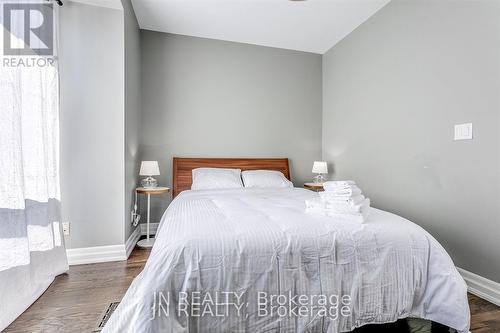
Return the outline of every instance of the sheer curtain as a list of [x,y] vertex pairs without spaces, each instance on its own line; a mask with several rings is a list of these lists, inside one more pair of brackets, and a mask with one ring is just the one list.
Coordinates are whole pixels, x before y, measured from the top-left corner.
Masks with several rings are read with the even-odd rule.
[[[4,59],[0,68],[0,258],[0,331],[6,327],[42,294],[58,274],[66,272],[68,268],[61,229],[59,175],[59,79],[56,55],[50,65],[45,61],[41,61],[32,66],[6,66]],[[23,22],[13,22],[13,26],[8,29],[12,40],[19,43],[20,35],[16,33],[16,24],[21,32]],[[15,56],[17,60],[25,59],[27,64],[31,59],[48,60],[35,55],[30,56]],[[2,28],[6,29],[3,21]]]

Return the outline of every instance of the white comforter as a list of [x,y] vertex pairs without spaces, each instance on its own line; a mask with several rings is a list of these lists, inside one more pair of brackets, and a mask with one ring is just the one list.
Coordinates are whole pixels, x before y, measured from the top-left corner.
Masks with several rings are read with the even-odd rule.
[[[182,192],[172,203],[163,216],[154,247],[144,270],[133,282],[119,306],[102,332],[344,332],[369,323],[387,323],[406,317],[418,317],[436,321],[465,333],[469,328],[469,312],[465,284],[448,255],[436,240],[420,227],[401,217],[372,208],[366,224],[359,224],[305,213],[304,199],[315,197],[317,193],[297,188],[283,189],[248,189]],[[298,314],[296,304],[305,306],[306,311]],[[297,302],[298,295],[303,295],[302,302]],[[327,303],[319,301],[328,297]]]

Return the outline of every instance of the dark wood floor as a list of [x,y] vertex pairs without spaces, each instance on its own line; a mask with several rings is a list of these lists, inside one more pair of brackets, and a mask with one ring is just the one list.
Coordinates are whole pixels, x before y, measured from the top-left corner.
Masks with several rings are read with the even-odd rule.
[[59,275],[49,288],[35,303],[4,331],[11,333],[50,333],[54,332],[71,333],[88,333],[96,330],[100,318],[103,312],[112,301],[120,301],[132,281],[142,270],[151,251],[136,248],[132,253],[127,261],[71,266],[68,274]]
[[[150,251],[136,248],[126,262],[118,262],[71,266],[69,273],[59,276],[44,294],[24,313],[3,332],[8,333],[49,333],[53,332],[76,333],[91,332],[96,329],[103,311],[111,302],[120,301],[132,281],[142,270],[149,255]],[[500,333],[500,308],[473,295],[469,295],[469,300],[472,316],[471,333]]]
[[469,301],[471,313],[471,333],[500,333],[500,307],[486,301],[476,296],[469,294]]

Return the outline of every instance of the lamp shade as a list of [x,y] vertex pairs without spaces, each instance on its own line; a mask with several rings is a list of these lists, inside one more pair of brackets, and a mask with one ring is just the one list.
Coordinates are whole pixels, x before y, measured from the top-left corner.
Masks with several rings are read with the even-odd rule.
[[160,173],[159,166],[157,161],[142,161],[139,174],[141,176],[155,176],[160,175]]
[[328,174],[328,171],[327,162],[321,161],[315,161],[313,165],[312,172],[312,173],[323,174]]

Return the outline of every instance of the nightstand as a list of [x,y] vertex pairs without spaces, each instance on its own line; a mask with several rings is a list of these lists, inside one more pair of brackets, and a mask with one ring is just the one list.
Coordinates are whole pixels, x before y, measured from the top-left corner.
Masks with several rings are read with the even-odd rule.
[[319,192],[324,191],[323,184],[324,183],[317,183],[307,182],[309,183],[304,183],[304,188],[317,192]]
[[136,188],[136,194],[147,194],[147,238],[139,241],[137,244],[139,247],[148,248],[152,247],[154,243],[155,239],[150,237],[150,203],[151,195],[161,195],[170,192],[170,188],[166,187],[162,187],[148,188],[138,187],[140,188]]

